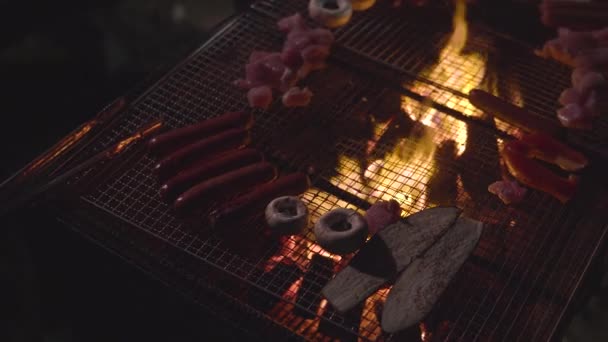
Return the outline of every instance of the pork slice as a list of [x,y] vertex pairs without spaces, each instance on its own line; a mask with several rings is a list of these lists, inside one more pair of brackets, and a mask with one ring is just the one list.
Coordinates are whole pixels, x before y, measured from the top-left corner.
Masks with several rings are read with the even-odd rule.
[[581,97],[577,90],[573,88],[569,88],[564,90],[561,94],[559,98],[559,103],[565,106],[572,103],[579,103]]
[[379,201],[374,204],[366,211],[365,218],[368,224],[368,228],[371,235],[375,234],[383,229],[389,225],[394,223],[398,221],[400,217],[401,213],[401,208],[398,202],[394,200],[389,201]]
[[383,330],[390,333],[394,333],[409,327],[421,321],[431,310],[443,292],[468,258],[475,248],[481,236],[483,226],[481,222],[466,218],[461,216],[450,230],[442,237],[421,257],[415,260],[397,279],[388,296],[383,309],[381,323]]
[[409,265],[417,257],[421,255],[445,233],[456,221],[460,214],[460,209],[452,207],[437,207],[421,211],[389,226],[373,236],[359,251],[353,258],[347,267],[338,273],[321,291],[324,296],[335,309],[341,312],[345,312],[355,307]]
[[262,86],[254,88],[249,90],[247,96],[249,104],[252,108],[260,108],[265,110],[269,107],[272,102],[273,98],[272,93],[272,89],[268,86]]
[[527,189],[519,185],[516,181],[512,180],[506,180],[502,181],[498,181],[488,186],[488,191],[493,194],[496,195],[506,204],[518,203],[522,201],[525,196]]
[[303,107],[307,106],[310,102],[312,98],[313,94],[308,88],[301,89],[297,87],[293,87],[283,94],[282,100],[284,107]]
[[558,118],[562,125],[569,128],[586,129],[590,128],[590,124],[591,115],[585,111],[583,107],[576,103],[571,103],[562,108],[557,111]]
[[297,14],[280,19],[277,24],[279,30],[286,33],[291,31],[307,29],[307,26],[303,18],[300,13],[295,13]]

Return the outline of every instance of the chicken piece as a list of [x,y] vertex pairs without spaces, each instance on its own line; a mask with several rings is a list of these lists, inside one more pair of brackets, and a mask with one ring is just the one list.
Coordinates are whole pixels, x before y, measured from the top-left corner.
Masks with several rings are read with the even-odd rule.
[[577,103],[571,103],[557,111],[557,117],[561,124],[565,127],[579,129],[591,129],[591,121],[590,123],[591,115],[585,112],[587,111]]
[[311,45],[302,50],[301,54],[304,62],[309,64],[314,69],[322,68],[325,64],[325,62],[330,54],[328,46],[322,45]]
[[271,53],[266,56],[246,65],[246,80],[251,83],[251,87],[256,87],[266,85],[276,89],[279,89],[281,85],[281,78],[286,68],[281,59],[281,53]]
[[389,201],[379,201],[372,205],[366,212],[365,218],[368,224],[370,235],[373,235],[380,231],[389,225],[398,221],[401,215],[401,208],[398,202],[394,200]]
[[536,52],[537,55],[544,58],[553,59],[559,62],[570,66],[574,66],[574,57],[568,53],[567,49],[559,39],[554,39],[546,42],[543,46],[542,50]]
[[294,15],[280,19],[277,23],[278,29],[282,32],[288,33],[288,32],[300,30],[308,28],[302,16],[298,13],[294,14]]
[[577,68],[573,73],[572,76],[573,85],[579,94],[581,94],[582,99],[586,98],[592,89],[602,86],[606,85],[606,79],[601,73],[596,71]]
[[514,203],[518,203],[522,201],[525,196],[527,192],[526,188],[520,186],[516,181],[510,180],[504,180],[495,182],[488,186],[488,191],[493,194],[498,196],[502,202],[508,205]]
[[307,106],[310,102],[313,94],[308,88],[301,89],[297,87],[293,87],[283,94],[282,100],[284,107],[303,107]]
[[248,91],[247,96],[249,104],[252,108],[258,108],[266,110],[272,102],[273,98],[272,89],[268,86],[262,86],[253,88]]
[[584,52],[597,48],[599,42],[594,37],[591,32],[576,32],[566,29],[559,29],[559,39],[561,43],[565,48],[568,53],[572,56],[576,56]]
[[577,67],[588,68],[608,68],[608,46],[599,48],[587,51],[577,56],[574,61],[574,65]]
[[568,88],[562,92],[559,98],[559,103],[563,105],[564,106],[566,106],[570,104],[577,104],[581,101],[581,96],[576,89],[572,88]]
[[256,50],[254,50],[250,55],[248,62],[250,63],[254,63],[259,61],[267,57],[273,53],[269,52]]
[[293,70],[297,70],[304,64],[304,60],[299,49],[295,47],[286,47],[281,54],[281,59],[285,66]]

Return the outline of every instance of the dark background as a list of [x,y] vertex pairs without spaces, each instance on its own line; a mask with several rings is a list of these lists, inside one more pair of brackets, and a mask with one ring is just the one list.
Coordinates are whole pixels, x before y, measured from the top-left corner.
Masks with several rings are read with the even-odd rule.
[[[1,151],[0,178],[6,178],[115,98],[127,92],[149,76],[169,68],[205,41],[211,28],[225,18],[246,6],[248,1],[212,0],[187,1],[159,0],[44,0],[8,1],[0,0],[0,94],[1,104],[0,147]],[[170,341],[243,340],[237,331],[104,251],[40,213],[27,211],[0,223],[0,341]]]

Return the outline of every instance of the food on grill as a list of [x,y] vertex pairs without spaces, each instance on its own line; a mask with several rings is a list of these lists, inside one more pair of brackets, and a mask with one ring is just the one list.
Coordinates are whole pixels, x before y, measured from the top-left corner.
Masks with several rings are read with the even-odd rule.
[[558,166],[562,169],[568,171],[578,171],[584,169],[588,164],[588,160],[583,154],[552,138],[546,134],[538,133],[523,135],[519,140],[529,148],[528,152],[530,156]]
[[251,89],[248,91],[247,96],[250,107],[255,108],[260,108],[265,110],[269,107],[273,100],[272,89],[268,86],[260,86]]
[[477,108],[502,120],[512,124],[520,128],[529,132],[545,132],[553,135],[558,133],[560,129],[558,125],[554,124],[550,121],[543,119],[524,109],[482,90],[474,89],[469,94],[469,101]]
[[311,91],[307,88],[301,89],[297,87],[293,87],[286,92],[282,97],[282,102],[285,107],[303,107],[308,106],[311,100],[313,95]]
[[297,196],[282,196],[271,201],[267,206],[265,212],[266,221],[271,231],[277,235],[296,235],[302,232],[307,227],[309,214],[306,206]]
[[460,217],[453,226],[429,249],[420,257],[413,261],[397,279],[386,300],[382,314],[381,324],[384,331],[394,333],[418,323],[429,313],[439,298],[475,248],[481,236],[483,226],[481,222],[462,217]]
[[377,233],[389,225],[398,221],[401,215],[401,208],[398,202],[394,200],[388,201],[379,201],[372,205],[366,212],[365,216],[370,234],[373,235]]
[[249,143],[250,134],[247,128],[234,128],[211,136],[180,148],[173,152],[168,154],[155,165],[154,171],[163,182],[194,162],[209,158],[220,153],[243,146]]
[[516,181],[512,180],[504,180],[495,182],[488,186],[488,191],[493,194],[498,196],[506,205],[510,204],[517,203],[521,202],[527,193],[527,189],[519,185]]
[[601,28],[606,26],[608,22],[608,2],[591,0],[593,1],[544,0],[541,5],[541,19],[544,24],[551,27],[566,27],[580,30]]
[[370,8],[375,4],[376,0],[351,0],[353,10],[358,11],[362,11],[366,10]]
[[512,140],[504,144],[501,154],[509,171],[513,177],[523,184],[535,189],[548,193],[564,203],[570,200],[576,192],[578,184],[577,178],[571,175],[567,178],[561,177],[531,158],[536,158],[554,164],[567,171],[575,171],[584,168],[587,164],[586,158],[579,153],[545,135],[528,135],[519,140]]
[[267,183],[258,187],[252,191],[242,195],[224,204],[209,216],[214,226],[222,226],[235,221],[243,220],[256,213],[263,211],[267,204],[273,199],[282,196],[296,196],[305,192],[310,186],[310,181],[307,175],[303,173],[293,173],[279,178],[273,182]]
[[353,9],[349,0],[310,0],[308,9],[310,17],[319,23],[329,28],[336,28],[344,25],[351,19]]
[[187,214],[207,205],[214,201],[223,199],[246,191],[253,187],[272,181],[277,175],[277,170],[272,164],[265,162],[261,162],[241,168],[207,180],[196,185],[185,192],[176,199],[174,206],[177,212],[183,214]]
[[196,184],[210,178],[215,177],[233,170],[262,161],[263,157],[261,153],[254,149],[248,148],[246,149],[234,150],[211,160],[204,159],[194,164],[190,167],[180,172],[175,176],[171,178],[161,187],[160,192],[163,199],[172,201],[178,196]]
[[586,111],[583,107],[576,103],[570,103],[561,108],[557,110],[557,116],[562,125],[569,128],[578,129],[590,129],[592,125],[591,119],[592,115]]
[[347,267],[340,271],[321,291],[324,296],[335,309],[341,312],[345,312],[353,308],[410,265],[413,260],[421,255],[443,235],[456,221],[460,215],[460,209],[452,207],[436,207],[421,211],[391,225],[374,235],[359,251],[353,258]]
[[343,255],[354,252],[362,246],[365,242],[369,233],[367,223],[362,215],[351,209],[339,208],[331,211],[321,216],[314,226],[314,233],[318,244],[327,251],[333,254]]
[[246,66],[246,78],[234,81],[235,86],[248,91],[248,101],[251,107],[266,109],[272,101],[272,91],[283,93],[283,104],[288,107],[305,106],[309,104],[312,94],[307,88],[301,89],[296,86],[298,81],[306,77],[310,72],[324,68],[326,60],[330,53],[330,47],[334,40],[333,33],[325,29],[310,29],[299,14],[278,20],[278,28],[288,35],[281,52],[253,51]]
[[204,138],[210,135],[216,134],[230,128],[249,128],[253,123],[253,117],[251,113],[245,112],[230,112],[219,116],[201,121],[195,124],[175,129],[163,134],[158,135],[149,141],[148,146],[150,153],[154,155],[163,156],[180,148]]

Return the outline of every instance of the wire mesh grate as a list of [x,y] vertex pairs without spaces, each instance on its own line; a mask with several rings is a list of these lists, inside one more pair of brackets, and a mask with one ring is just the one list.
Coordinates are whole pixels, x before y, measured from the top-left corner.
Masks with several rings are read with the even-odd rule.
[[[380,199],[395,199],[401,203],[405,215],[436,205],[457,205],[469,215],[484,222],[486,226],[479,246],[424,323],[428,332],[451,339],[488,339],[494,335],[526,339],[531,336],[547,340],[582,276],[594,250],[604,231],[601,221],[579,230],[573,228],[584,214],[579,208],[562,205],[545,194],[532,191],[519,207],[506,207],[487,191],[487,186],[501,176],[498,148],[502,141],[488,128],[465,123],[394,91],[361,74],[331,64],[328,69],[311,76],[306,82],[315,94],[313,102],[308,108],[285,110],[277,102],[267,111],[257,111],[253,130],[254,144],[274,160],[282,161],[282,172],[304,169],[315,171],[313,188],[303,195],[314,220],[335,207],[348,207],[362,211],[370,204]],[[342,314],[332,311],[318,291],[350,259],[329,254],[316,245],[310,226],[305,236],[276,239],[267,234],[259,217],[229,232],[213,231],[199,221],[187,222],[175,219],[168,205],[159,199],[157,183],[151,172],[153,160],[143,156],[114,178],[101,181],[96,189],[82,198],[88,202],[116,217],[171,244],[222,271],[244,281],[252,289],[239,300],[263,311],[274,320],[309,339],[332,337],[375,339],[384,337],[378,319],[388,288],[381,289],[353,312]],[[272,19],[246,14],[231,22],[199,51],[146,93],[126,114],[124,118],[99,144],[104,146],[153,118],[161,117],[173,128],[228,111],[245,108],[245,95],[232,87],[231,81],[240,77],[249,54],[253,50],[279,49],[281,41]],[[571,251],[577,258],[563,257],[563,251]]]

